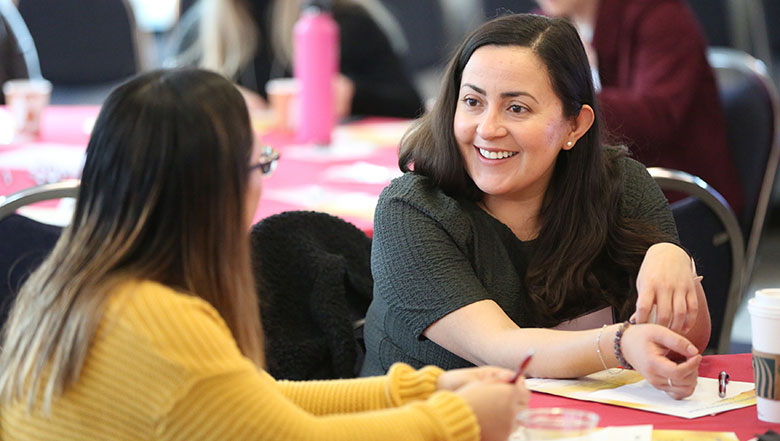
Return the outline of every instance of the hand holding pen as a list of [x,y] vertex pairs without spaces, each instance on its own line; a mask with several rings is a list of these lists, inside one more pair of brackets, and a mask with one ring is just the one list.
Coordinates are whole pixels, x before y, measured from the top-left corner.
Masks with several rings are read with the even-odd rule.
[[[494,366],[482,366],[477,367],[457,369],[446,371],[439,375],[436,385],[436,390],[447,390],[454,391],[471,383],[480,383],[484,382],[505,384],[508,383],[515,383],[519,377],[516,372],[514,373],[508,369]],[[528,357],[525,357],[523,371],[529,362]]]

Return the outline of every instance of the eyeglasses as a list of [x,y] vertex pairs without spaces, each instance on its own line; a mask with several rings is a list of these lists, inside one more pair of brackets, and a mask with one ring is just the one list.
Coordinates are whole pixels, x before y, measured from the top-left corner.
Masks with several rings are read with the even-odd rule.
[[248,169],[250,172],[256,169],[260,171],[263,177],[269,177],[275,169],[280,156],[279,152],[270,146],[262,146],[260,157],[256,163],[250,165]]

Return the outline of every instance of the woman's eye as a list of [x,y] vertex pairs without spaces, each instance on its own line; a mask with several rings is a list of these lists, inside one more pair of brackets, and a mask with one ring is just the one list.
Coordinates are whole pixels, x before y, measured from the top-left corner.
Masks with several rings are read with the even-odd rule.
[[468,97],[467,97],[462,100],[468,107],[474,107],[478,105],[478,101],[476,99]]
[[510,106],[509,105],[509,110],[514,113],[520,113],[526,111],[526,109],[525,107],[520,105],[515,104]]

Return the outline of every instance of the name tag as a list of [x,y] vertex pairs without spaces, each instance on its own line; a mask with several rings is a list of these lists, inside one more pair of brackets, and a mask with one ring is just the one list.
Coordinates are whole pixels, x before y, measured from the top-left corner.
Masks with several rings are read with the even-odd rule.
[[561,323],[553,328],[551,329],[573,331],[584,330],[598,328],[605,324],[612,324],[614,323],[613,319],[612,308],[609,306]]

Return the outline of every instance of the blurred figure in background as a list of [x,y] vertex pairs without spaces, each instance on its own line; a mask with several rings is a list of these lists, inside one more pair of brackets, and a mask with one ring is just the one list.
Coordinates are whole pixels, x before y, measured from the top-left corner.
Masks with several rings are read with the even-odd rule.
[[[175,60],[176,65],[195,65],[218,72],[234,80],[242,87],[259,94],[256,103],[263,103],[266,97],[265,84],[269,79],[292,76],[292,32],[302,4],[302,0],[200,0],[196,7],[200,17],[208,19],[197,21],[189,32],[185,32]],[[340,29],[340,74],[336,94],[341,115],[375,115],[415,118],[422,110],[422,102],[387,37],[369,12],[379,16],[387,13],[378,2],[369,0],[332,0],[332,14]]]
[[726,126],[714,76],[706,57],[707,42],[693,14],[682,0],[536,0],[545,14],[568,17],[574,22],[586,47],[591,65],[597,72],[601,87],[598,95],[606,128],[617,141],[626,143],[636,158],[648,166],[660,166],[686,171],[704,179],[724,196],[736,213],[740,213],[743,199],[738,177],[727,145]]

